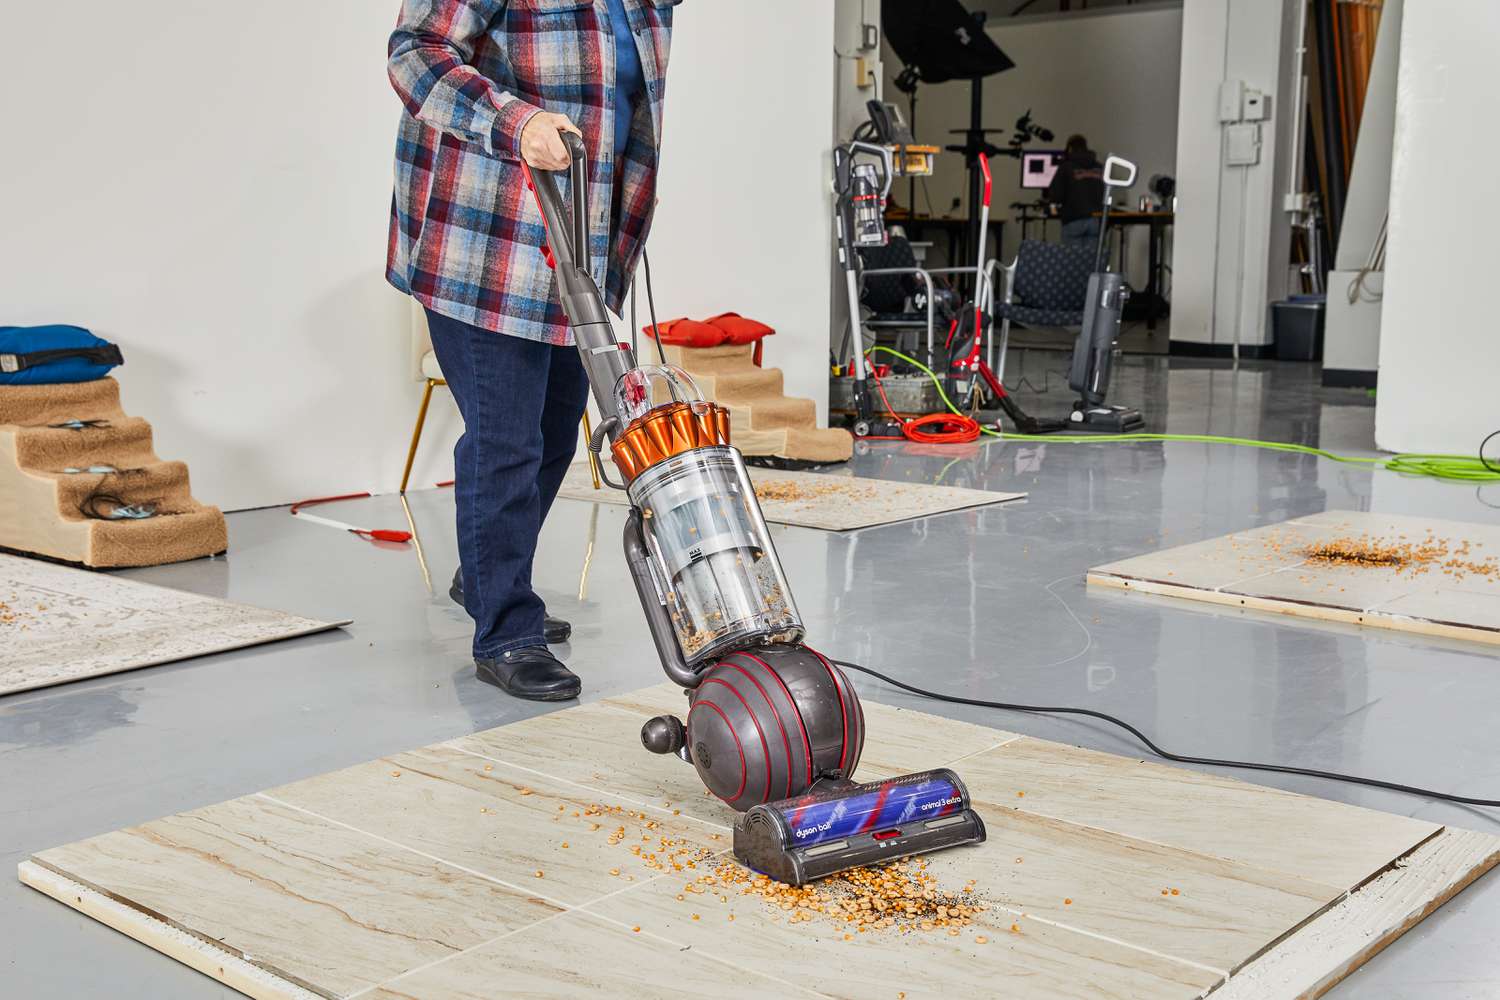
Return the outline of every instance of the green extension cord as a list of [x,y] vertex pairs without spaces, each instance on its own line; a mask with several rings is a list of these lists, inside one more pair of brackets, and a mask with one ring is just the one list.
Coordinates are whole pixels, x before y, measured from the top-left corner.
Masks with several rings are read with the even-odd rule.
[[[1085,444],[1119,442],[1175,442],[1221,444],[1311,455],[1340,463],[1380,468],[1403,475],[1428,477],[1452,482],[1481,483],[1500,482],[1500,466],[1490,467],[1478,456],[1426,454],[1398,454],[1389,458],[1344,456],[1311,446],[1214,435],[1141,433],[1083,435],[1003,433],[980,425],[980,432],[998,439],[1037,441],[1068,444]],[[876,345],[868,353],[879,351],[895,357],[921,370],[932,380],[945,406],[955,415],[966,416],[952,402],[945,392],[940,378],[926,365],[896,350]]]

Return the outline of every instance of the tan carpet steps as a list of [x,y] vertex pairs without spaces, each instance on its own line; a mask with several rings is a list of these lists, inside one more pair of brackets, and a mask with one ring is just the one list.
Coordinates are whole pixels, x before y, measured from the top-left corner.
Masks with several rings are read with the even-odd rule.
[[782,372],[777,369],[752,368],[748,371],[731,371],[694,375],[694,381],[707,396],[727,405],[739,401],[749,402],[759,398],[782,396],[784,391]]
[[852,456],[852,436],[845,430],[818,427],[814,401],[784,395],[784,378],[780,369],[756,367],[753,360],[754,345],[726,345],[710,348],[686,348],[667,346],[667,361],[690,373],[705,397],[730,408],[733,441],[746,456],[769,456],[811,462],[842,462]]
[[765,397],[759,399],[728,403],[731,409],[732,425],[736,429],[771,430],[794,429],[812,429],[816,427],[816,408],[812,400],[787,397]]
[[64,517],[77,510],[86,499],[97,490],[103,490],[129,504],[154,502],[168,509],[175,509],[178,504],[192,504],[187,465],[180,462],[154,461],[148,464],[120,466],[132,470],[119,474],[68,474],[44,472],[35,474],[53,479],[59,505]]
[[[94,382],[49,386],[0,386],[0,507],[12,515],[0,520],[0,547],[97,568],[155,565],[216,554],[227,548],[227,529],[221,512],[192,498],[187,465],[163,460],[154,453],[152,430],[146,419],[127,416],[120,405],[118,382],[108,377]],[[109,521],[86,517],[79,508],[97,490],[129,503],[155,503],[159,516],[141,521]],[[71,420],[104,420],[109,425],[73,430],[46,426]],[[62,472],[67,467],[85,468],[98,465],[109,465],[123,471],[111,474]]]
[[20,465],[30,471],[48,471],[104,463],[123,469],[136,467],[155,460],[151,426],[143,418],[114,418],[106,429],[88,427],[78,430],[29,426],[7,428],[14,436],[16,457]]

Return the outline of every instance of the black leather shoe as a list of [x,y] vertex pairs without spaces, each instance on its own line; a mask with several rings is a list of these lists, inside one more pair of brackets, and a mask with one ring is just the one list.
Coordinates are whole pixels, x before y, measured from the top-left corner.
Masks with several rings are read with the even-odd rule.
[[536,646],[508,652],[497,658],[475,658],[476,674],[479,680],[497,687],[517,698],[540,701],[560,701],[575,699],[581,691],[581,680],[552,655],[546,647]]
[[548,615],[544,619],[544,637],[546,642],[550,644],[558,644],[567,642],[570,637],[572,628],[568,621]]
[[[566,642],[571,634],[571,624],[565,620],[548,615],[544,619],[544,637],[546,642],[550,644],[558,644]],[[462,571],[460,567],[455,573],[449,592],[451,599],[460,606],[464,606]]]

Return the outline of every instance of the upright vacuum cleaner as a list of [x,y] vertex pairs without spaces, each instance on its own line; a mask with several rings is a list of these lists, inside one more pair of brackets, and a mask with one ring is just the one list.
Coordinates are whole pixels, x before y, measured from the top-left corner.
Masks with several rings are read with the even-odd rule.
[[641,736],[645,749],[689,761],[710,791],[742,814],[735,825],[734,853],[747,867],[797,886],[838,871],[985,839],[985,829],[959,777],[947,768],[860,784],[853,780],[863,746],[865,719],[856,692],[841,669],[802,642],[805,632],[741,456],[731,444],[729,411],[702,398],[688,374],[670,366],[639,366],[628,345],[617,343],[598,286],[587,271],[587,173],[585,148],[576,135],[562,133],[570,153],[571,213],[567,212],[554,174],[522,167],[540,208],[561,300],[602,418],[588,445],[597,456],[608,439],[613,460],[631,502],[623,536],[627,562],[663,669],[687,694],[686,720],[669,714],[646,721]]
[[1114,351],[1119,335],[1123,310],[1129,294],[1123,275],[1108,271],[1108,220],[1112,188],[1127,188],[1133,184],[1137,173],[1136,165],[1119,157],[1108,156],[1104,170],[1104,195],[1095,271],[1090,277],[1082,325],[1074,350],[1069,371],[1069,387],[1080,393],[1069,422],[1077,429],[1115,433],[1130,433],[1144,429],[1144,421],[1139,410],[1105,403],[1110,381]]
[[855,416],[852,431],[856,437],[900,436],[900,425],[877,418],[869,385],[869,363],[866,357],[862,331],[859,280],[861,262],[859,248],[886,246],[889,240],[884,221],[884,210],[894,174],[892,154],[888,147],[856,140],[834,148],[833,156],[836,234],[840,264],[844,273],[849,317],[849,340],[852,359],[852,400]]

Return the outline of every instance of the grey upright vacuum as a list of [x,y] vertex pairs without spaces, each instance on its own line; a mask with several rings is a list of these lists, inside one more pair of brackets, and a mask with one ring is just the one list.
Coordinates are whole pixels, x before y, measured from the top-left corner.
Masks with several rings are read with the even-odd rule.
[[944,769],[856,784],[853,778],[863,749],[865,720],[858,696],[842,670],[803,642],[805,631],[740,454],[731,444],[728,410],[702,399],[688,374],[670,366],[638,366],[628,345],[618,343],[597,285],[587,269],[587,173],[585,147],[579,137],[563,132],[570,154],[571,214],[565,206],[555,174],[522,168],[539,204],[563,305],[602,417],[588,446],[598,455],[607,439],[611,454],[631,503],[624,532],[625,557],[663,669],[687,694],[685,718],[667,714],[645,722],[641,740],[649,752],[675,755],[692,764],[709,791],[742,814],[735,825],[734,851],[742,862],[785,883],[800,884],[838,871],[985,839],[985,828],[957,774]]

